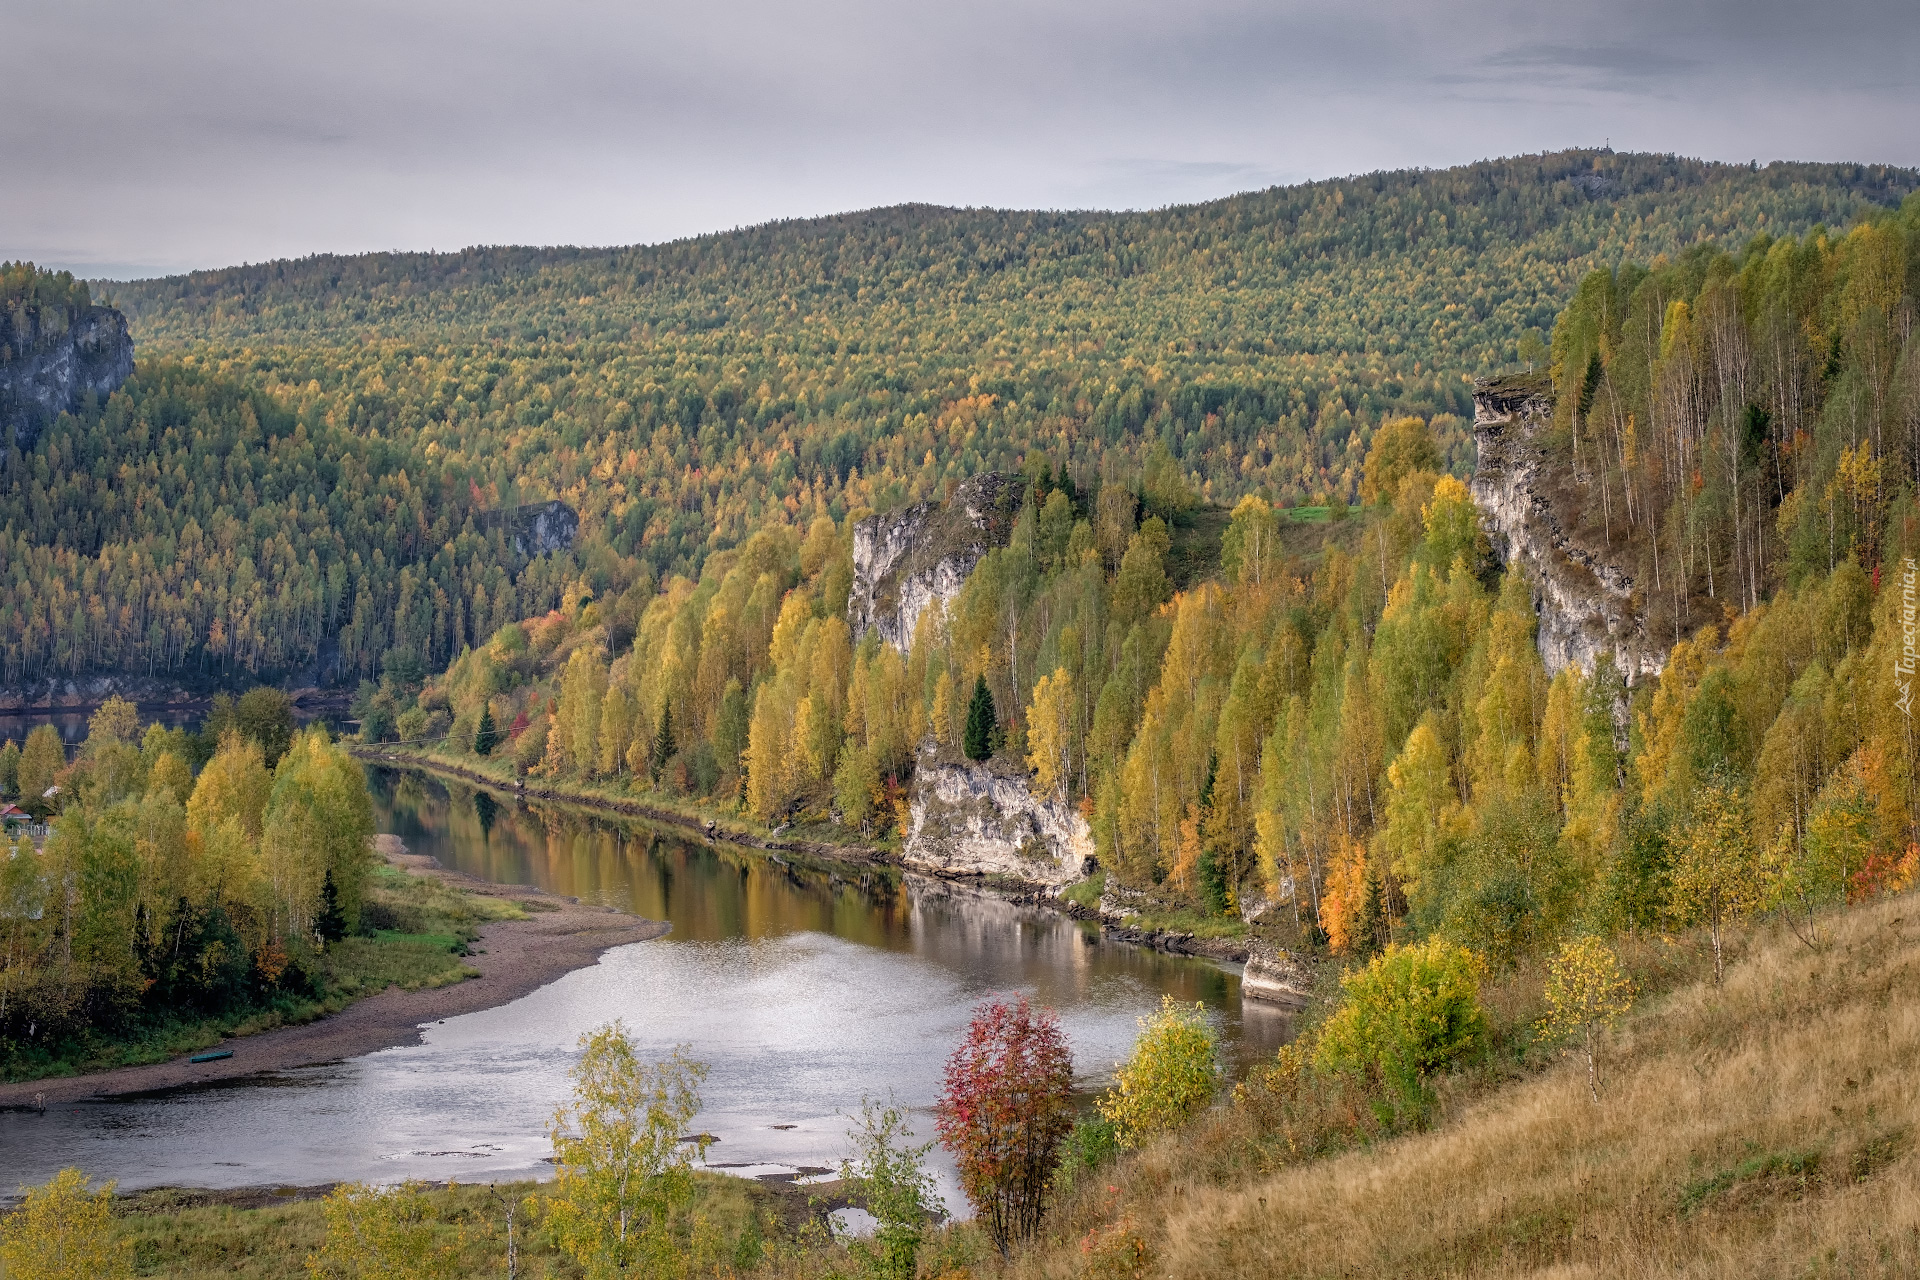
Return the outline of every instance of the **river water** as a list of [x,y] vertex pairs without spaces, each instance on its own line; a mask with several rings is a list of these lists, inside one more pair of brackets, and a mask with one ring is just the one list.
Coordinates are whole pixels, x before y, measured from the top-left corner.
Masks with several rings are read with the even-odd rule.
[[[847,1153],[848,1117],[868,1094],[908,1103],[916,1131],[929,1139],[941,1071],[975,1004],[993,994],[1026,994],[1059,1012],[1082,1088],[1098,1088],[1129,1049],[1140,1018],[1168,995],[1206,1005],[1234,1071],[1271,1054],[1290,1032],[1285,1016],[1241,997],[1233,968],[1105,941],[1087,925],[918,876],[796,861],[691,842],[663,828],[515,801],[405,773],[373,771],[377,825],[444,864],[490,880],[529,884],[672,923],[666,938],[626,946],[516,1002],[427,1026],[423,1044],[220,1084],[0,1116],[0,1188],[40,1181],[68,1164],[131,1189],[149,1186],[308,1185],[338,1180],[523,1178],[548,1174],[546,1124],[565,1096],[581,1033],[618,1017],[652,1057],[681,1044],[710,1067],[693,1131],[716,1135],[708,1164],[747,1175],[831,1168]],[[953,1178],[936,1151],[935,1170],[949,1204],[959,1209]]]

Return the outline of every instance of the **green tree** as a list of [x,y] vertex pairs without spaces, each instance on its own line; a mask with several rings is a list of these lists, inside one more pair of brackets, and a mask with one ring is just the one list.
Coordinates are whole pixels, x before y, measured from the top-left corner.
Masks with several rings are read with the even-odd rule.
[[992,696],[983,674],[976,677],[976,682],[968,708],[963,738],[963,751],[967,759],[978,761],[986,760],[994,753],[992,744],[998,721]]
[[295,724],[291,699],[281,690],[264,685],[254,687],[241,696],[234,708],[235,727],[246,736],[259,744],[268,768],[274,767],[292,742]]
[[693,1145],[679,1140],[699,1108],[698,1086],[707,1069],[677,1048],[666,1060],[651,1066],[642,1063],[623,1023],[616,1021],[582,1036],[583,1055],[572,1071],[573,1097],[556,1112],[549,1130],[557,1163],[557,1175],[547,1212],[548,1226],[563,1249],[592,1279],[668,1269],[676,1262],[677,1247],[671,1233],[671,1214],[691,1197]]
[[671,702],[662,702],[661,715],[653,739],[649,762],[649,773],[652,781],[656,786],[675,752],[675,742]]
[[489,703],[483,702],[473,741],[473,752],[482,757],[490,757],[500,741]]
[[917,1256],[929,1221],[937,1210],[933,1177],[924,1169],[924,1159],[933,1144],[912,1145],[906,1110],[893,1102],[883,1105],[864,1098],[858,1126],[848,1133],[856,1151],[852,1159],[841,1162],[840,1177],[850,1193],[879,1223],[872,1242],[854,1241],[849,1249],[872,1280],[915,1280]]

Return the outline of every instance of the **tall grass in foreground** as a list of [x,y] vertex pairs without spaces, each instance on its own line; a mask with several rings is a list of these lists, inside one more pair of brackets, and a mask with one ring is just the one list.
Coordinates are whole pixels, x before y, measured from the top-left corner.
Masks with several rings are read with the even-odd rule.
[[[1425,1132],[1372,1142],[1355,1108],[1357,1150],[1296,1165],[1247,1106],[1221,1111],[1100,1177],[1055,1220],[1052,1247],[1034,1252],[1015,1271],[1021,1276],[1669,1276],[1738,1278],[1816,1275],[1908,1276],[1920,1273],[1920,987],[1920,899],[1900,895],[1831,916],[1818,951],[1800,944],[1782,927],[1761,927],[1718,988],[1701,976],[1653,999],[1604,1046],[1608,1061],[1600,1102],[1590,1098],[1584,1058],[1492,1091],[1468,1074],[1441,1088],[1441,1122]],[[1525,1026],[1519,1007],[1497,1020]]]

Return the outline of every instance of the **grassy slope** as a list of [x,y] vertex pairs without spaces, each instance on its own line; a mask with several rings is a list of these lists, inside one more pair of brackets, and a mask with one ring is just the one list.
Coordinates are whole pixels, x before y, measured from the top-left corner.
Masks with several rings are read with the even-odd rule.
[[[1023,1276],[1082,1276],[1111,1262],[1114,1274],[1194,1276],[1686,1276],[1911,1275],[1920,1272],[1920,987],[1920,900],[1908,894],[1828,918],[1820,950],[1809,950],[1781,927],[1761,928],[1720,989],[1697,979],[1647,1001],[1605,1048],[1603,1102],[1589,1101],[1583,1064],[1571,1060],[1469,1100],[1455,1090],[1452,1118],[1428,1131],[1293,1167],[1247,1168],[1248,1120],[1237,1110],[1219,1110],[1193,1129],[1110,1172],[1056,1222],[1056,1240],[1015,1268]],[[1137,1273],[1122,1262],[1136,1241],[1148,1260]]]

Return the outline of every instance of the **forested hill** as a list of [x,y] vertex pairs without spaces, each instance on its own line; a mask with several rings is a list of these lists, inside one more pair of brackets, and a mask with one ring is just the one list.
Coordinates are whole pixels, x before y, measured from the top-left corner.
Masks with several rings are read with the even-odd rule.
[[[912,358],[923,373],[941,355],[1013,361],[1067,343],[1092,343],[1099,356],[1158,358],[1168,341],[1216,357],[1292,354],[1407,356],[1471,370],[1500,362],[1527,326],[1548,326],[1581,270],[1597,261],[1644,260],[1709,237],[1738,242],[1759,231],[1792,235],[1818,222],[1845,223],[1866,203],[1897,204],[1920,183],[1913,171],[1882,166],[1777,164],[1761,169],[1634,154],[1570,152],[1433,171],[1403,171],[1299,185],[1153,212],[1014,212],[911,205],[766,225],[653,246],[605,249],[494,247],[447,253],[324,255],[114,286],[114,296],[151,349],[282,341],[303,337],[645,343],[722,356],[785,335],[795,353],[862,354],[845,348],[863,337]],[[827,319],[860,329],[803,338],[803,329]]]
[[[1914,171],[1847,165],[1720,166],[1660,157],[1579,152],[1290,187],[1165,212],[1044,214],[900,207],[626,250],[478,249],[456,254],[311,258],[102,288],[133,322],[141,369],[108,404],[52,425],[0,480],[0,685],[107,669],[275,678],[315,663],[335,637],[345,677],[440,666],[506,619],[544,612],[576,581],[601,596],[688,573],[772,520],[797,525],[937,495],[969,473],[1046,462],[1078,480],[1189,486],[1218,504],[1255,491],[1286,505],[1356,497],[1374,428],[1402,412],[1429,419],[1444,467],[1468,469],[1468,378],[1544,352],[1543,332],[1590,267],[1852,221],[1920,189]],[[500,509],[559,497],[580,511],[580,545],[525,564],[494,538]]]
[[[910,206],[753,228],[652,247],[598,250],[503,248],[302,259],[113,287],[147,353],[194,352],[272,389],[318,393],[341,419],[421,445],[481,484],[520,481],[530,497],[570,496],[653,547],[658,565],[696,566],[704,546],[736,543],[765,517],[768,498],[833,499],[856,467],[861,477],[846,505],[892,506],[983,467],[1014,467],[1034,439],[1085,467],[1112,453],[1137,471],[1149,440],[1164,439],[1192,483],[1220,502],[1259,489],[1286,503],[1355,495],[1370,429],[1390,413],[1467,415],[1468,378],[1518,361],[1528,332],[1547,328],[1586,270],[1714,239],[1726,244],[1850,222],[1866,208],[1894,206],[1920,186],[1920,173],[1881,166],[1778,164],[1762,169],[1609,152],[1572,152],[1283,188],[1150,213],[1017,213]],[[605,465],[638,450],[630,504],[576,492],[588,456]],[[1455,469],[1467,466],[1466,433],[1444,420],[1436,434]]]

